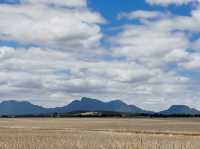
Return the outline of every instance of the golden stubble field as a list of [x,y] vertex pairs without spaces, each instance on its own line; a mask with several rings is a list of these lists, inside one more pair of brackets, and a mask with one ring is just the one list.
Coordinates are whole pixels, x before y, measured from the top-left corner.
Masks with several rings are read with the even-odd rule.
[[111,119],[109,118],[105,119],[95,118],[91,119],[87,118],[57,118],[53,119],[47,118],[40,118],[30,119],[0,119],[0,149],[200,149],[200,119],[161,119]]

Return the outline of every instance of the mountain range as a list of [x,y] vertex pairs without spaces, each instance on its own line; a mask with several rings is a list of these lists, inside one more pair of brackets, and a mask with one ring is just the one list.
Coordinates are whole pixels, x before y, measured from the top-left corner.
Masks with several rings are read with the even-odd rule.
[[[85,112],[117,112],[121,113],[140,114],[153,114],[156,112],[148,111],[147,111],[138,107],[134,105],[129,105],[119,100],[115,100],[108,102],[103,102],[99,100],[90,98],[83,97],[81,100],[75,100],[71,102],[71,103],[67,105],[62,107],[50,108],[44,108],[44,107],[32,104],[30,102],[24,101],[21,102],[12,100],[10,101],[3,101],[0,105],[0,115],[8,115],[8,116],[12,115],[16,116],[23,115],[37,115],[44,114],[63,113],[67,113],[80,111]],[[199,115],[200,111],[197,110],[189,107],[185,105],[174,105],[167,109],[167,110],[156,113],[156,114],[169,115]]]

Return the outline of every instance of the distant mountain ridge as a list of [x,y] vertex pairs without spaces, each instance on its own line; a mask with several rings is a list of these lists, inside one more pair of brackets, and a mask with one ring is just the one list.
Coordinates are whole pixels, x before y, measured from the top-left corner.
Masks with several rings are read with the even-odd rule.
[[0,104],[0,115],[19,115],[30,114],[34,114],[36,115],[42,113],[46,113],[47,111],[48,110],[40,106],[34,105],[26,101],[22,101],[22,102],[12,100],[10,101],[4,101],[1,103]]
[[[37,115],[44,114],[63,113],[67,113],[79,111],[90,112],[117,112],[121,113],[140,114],[155,114],[155,112],[149,111],[147,111],[138,107],[134,105],[129,105],[125,103],[120,100],[115,100],[107,102],[105,102],[95,99],[84,97],[80,99],[82,100],[75,100],[71,102],[71,103],[67,105],[62,107],[50,108],[46,108],[29,103],[31,102],[23,101],[13,101],[15,100],[7,101],[3,101],[0,105],[0,115],[6,115],[10,116],[15,115],[13,116],[26,115]],[[196,115],[200,114],[200,111],[197,110],[184,105],[176,105],[172,106],[167,110],[162,111],[157,113],[157,114],[168,115]]]
[[119,100],[116,100],[108,102],[103,102],[99,100],[84,97],[79,101],[74,101],[67,106],[65,107],[67,112],[76,111],[80,111],[78,110],[85,111],[108,111],[117,112],[134,113],[148,113],[148,111],[146,111],[133,105],[128,105],[125,103]]
[[180,114],[187,115],[196,115],[200,114],[200,111],[196,110],[198,109],[191,108],[185,105],[174,105],[172,106],[168,109],[160,112],[160,114],[167,115],[182,115]]
[[106,111],[111,112],[115,112],[132,113],[138,113],[136,114],[142,113],[146,113],[144,114],[150,113],[150,111],[146,111],[134,105],[128,105],[125,103],[119,100],[115,100],[108,102],[103,102],[99,100],[85,97],[84,97],[80,100],[75,100],[71,102],[71,103],[66,106],[52,109],[51,109],[55,114],[55,112],[60,113],[66,113],[78,111],[87,111],[91,112],[102,111],[106,112]]

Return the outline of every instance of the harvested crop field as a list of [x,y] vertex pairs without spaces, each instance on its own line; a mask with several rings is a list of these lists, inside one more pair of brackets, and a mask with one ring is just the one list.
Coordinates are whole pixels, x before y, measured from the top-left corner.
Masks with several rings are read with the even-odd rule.
[[186,119],[182,118],[176,119],[141,119],[139,118],[135,119],[99,118],[51,118],[38,118],[32,119],[26,118],[28,119],[0,119],[0,149],[200,149],[200,119],[196,118],[190,118]]

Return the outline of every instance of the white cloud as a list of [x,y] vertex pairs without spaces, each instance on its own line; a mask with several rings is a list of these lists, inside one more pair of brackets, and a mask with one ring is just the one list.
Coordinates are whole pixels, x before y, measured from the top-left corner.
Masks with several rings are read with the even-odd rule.
[[185,62],[189,61],[191,57],[190,53],[187,53],[189,52],[182,50],[177,50],[179,49],[175,50],[174,50],[167,55],[166,56],[165,58],[167,63],[176,63]]
[[[60,45],[60,47],[69,47],[73,48],[82,47],[86,47],[84,48],[95,46],[97,45],[102,36],[101,30],[98,24],[106,22],[98,13],[92,12],[86,8],[80,9],[76,9],[56,7],[51,6],[47,5],[41,5],[40,6],[40,0],[36,1],[29,1],[35,4],[29,3],[14,5],[0,5],[0,21],[1,19],[0,28],[0,40],[14,40],[21,43],[42,45],[55,46]],[[52,1],[57,3],[60,2],[64,3],[68,3],[76,5],[75,1],[71,3],[71,1]],[[51,2],[51,1],[41,1],[42,2],[47,3]]]
[[197,2],[200,0],[146,0],[146,2],[152,5],[161,5],[166,6],[172,4],[180,5],[184,5],[192,2]]
[[188,40],[185,36],[184,34],[178,33],[174,33],[166,31],[162,31],[163,29],[160,30],[154,26],[148,25],[150,26],[144,25],[132,25],[124,28],[124,31],[117,36],[111,39],[118,47],[114,49],[114,53],[117,55],[122,55],[126,56],[130,59],[134,59],[134,60],[138,59],[139,61],[148,60],[152,61],[152,59],[157,60],[159,60],[166,56],[166,55],[174,50],[181,49],[186,49],[188,46]]
[[[129,62],[125,61],[121,62],[113,60],[112,61],[98,60],[89,60],[80,59],[79,55],[72,55],[68,52],[64,52],[47,49],[35,48],[23,49],[25,48],[11,48],[1,47],[1,52],[4,49],[9,49],[13,52],[11,56],[4,58],[0,66],[1,71],[0,74],[0,94],[3,99],[22,99],[26,100],[27,98],[34,103],[41,104],[48,106],[52,106],[52,97],[57,97],[59,101],[56,106],[67,103],[67,99],[74,99],[74,97],[78,98],[82,96],[88,96],[102,98],[117,99],[123,99],[131,103],[135,103],[137,104],[142,103],[143,100],[137,101],[138,100],[130,101],[134,95],[138,97],[145,96],[152,96],[157,89],[156,84],[162,84],[170,81],[174,83],[180,82],[184,84],[185,80],[181,79],[175,74],[165,73],[160,69],[150,69],[134,62]],[[143,91],[141,90],[141,86],[149,90]],[[62,95],[62,100],[60,95]]]
[[192,43],[191,46],[194,51],[200,52],[200,39],[198,39]]
[[135,11],[127,13],[122,13],[118,15],[118,19],[128,18],[129,19],[154,19],[162,17],[169,15],[169,14],[164,13],[157,11],[151,11],[137,10],[139,11]]
[[[111,42],[115,44],[116,48],[113,49],[113,52],[118,56],[124,56],[128,58],[126,59],[137,61],[151,67],[160,67],[165,69],[170,64],[174,64],[180,67],[184,65],[181,63],[193,65],[195,63],[194,59],[198,59],[198,54],[193,54],[187,50],[193,48],[198,53],[198,40],[195,42],[191,42],[190,39],[194,32],[196,34],[200,32],[199,28],[200,22],[199,23],[200,16],[199,10],[194,10],[191,12],[192,16],[174,16],[168,17],[170,16],[163,17],[156,20],[149,20],[141,22],[141,24],[137,25],[131,24],[133,25],[126,25],[121,29],[124,30],[116,36],[111,38]],[[139,20],[141,20],[144,18],[140,17]],[[192,67],[195,68],[199,67]],[[145,12],[148,13],[148,11]]]
[[192,54],[192,56],[191,56],[189,61],[181,63],[178,65],[186,69],[190,70],[194,70],[199,71],[200,69],[200,54]]
[[7,59],[5,58],[11,57],[14,52],[13,48],[7,47],[1,47],[0,50],[0,60]]
[[64,6],[71,7],[86,7],[87,2],[85,1],[87,0],[20,0],[21,3],[28,4],[26,3],[33,4],[37,4],[52,5]]
[[166,99],[161,102],[156,103],[161,106],[173,104],[188,103],[189,100],[194,100],[193,96],[198,94],[192,90],[196,86],[192,83],[198,81],[193,78],[190,73],[194,71],[199,71],[199,65],[200,57],[198,45],[198,39],[195,43],[191,41],[191,37],[194,34],[198,34],[200,31],[198,26],[200,25],[199,18],[200,14],[198,9],[191,11],[191,16],[166,15],[156,19],[150,19],[157,15],[151,15],[151,12],[145,11],[146,15],[139,13],[141,11],[135,11],[128,15],[126,13],[126,17],[130,17],[132,13],[132,19],[136,18],[141,22],[137,25],[133,23],[134,24],[124,25],[121,29],[122,31],[115,36],[110,38],[110,40],[113,44],[114,48],[112,48],[113,52],[115,56],[122,57],[130,62],[135,62],[152,71],[152,70],[156,72],[156,77],[155,75],[144,83],[140,82],[143,89],[148,88],[147,94],[143,94],[139,96],[133,95],[132,96],[136,96],[138,104],[142,106],[148,106],[148,102],[144,103],[146,99],[147,102],[149,98],[154,99]]

